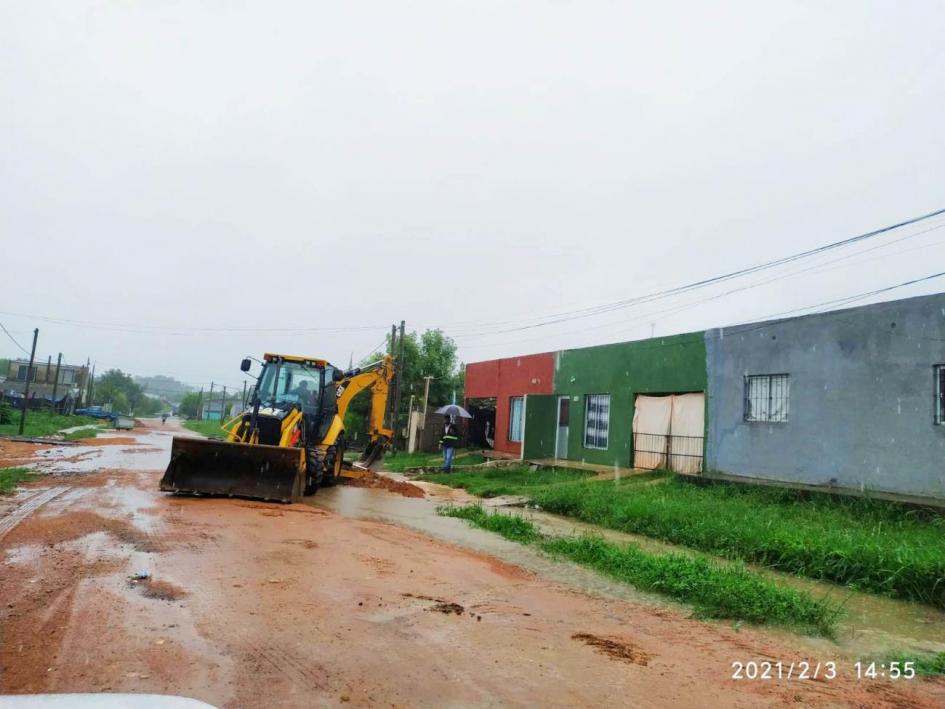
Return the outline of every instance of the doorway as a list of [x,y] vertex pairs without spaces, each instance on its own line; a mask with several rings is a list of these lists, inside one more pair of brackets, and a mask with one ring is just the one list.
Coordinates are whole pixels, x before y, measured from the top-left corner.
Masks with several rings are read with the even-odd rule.
[[562,396],[558,398],[557,419],[557,425],[555,451],[555,457],[558,459],[567,459],[568,453],[569,417],[570,397],[566,396]]
[[699,392],[656,396],[638,395],[635,400],[633,424],[633,467],[647,469],[667,469],[684,474],[696,475],[702,472],[704,449],[704,394]]

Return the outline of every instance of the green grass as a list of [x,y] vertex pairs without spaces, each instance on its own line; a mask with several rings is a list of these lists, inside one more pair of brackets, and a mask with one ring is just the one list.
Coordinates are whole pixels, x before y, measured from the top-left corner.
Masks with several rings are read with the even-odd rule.
[[[428,467],[442,467],[443,452],[421,453],[389,452],[385,457],[383,469],[389,471],[398,473],[411,468]],[[485,462],[486,458],[476,451],[462,450],[457,450],[454,456],[454,466],[475,465]]]
[[497,533],[509,540],[528,544],[538,540],[540,535],[538,529],[531,521],[519,516],[485,512],[481,506],[475,505],[462,507],[446,506],[437,509],[439,515],[464,519],[477,527]]
[[813,598],[810,593],[781,585],[741,566],[719,565],[704,559],[678,554],[659,554],[647,552],[632,544],[619,545],[593,536],[571,537],[543,537],[531,521],[518,516],[486,512],[479,506],[439,508],[440,515],[465,519],[473,525],[496,533],[513,541],[537,546],[553,556],[570,560],[645,591],[657,593],[692,605],[698,617],[741,620],[754,623],[785,625],[828,636],[832,634],[839,614],[839,606]]
[[459,471],[447,474],[426,474],[418,476],[417,480],[432,482],[456,488],[463,488],[475,495],[486,498],[508,495],[527,495],[539,487],[579,481],[593,475],[595,473],[558,468],[530,471],[527,465],[496,468],[478,471]]
[[[913,652],[903,652],[893,654],[883,661],[888,667],[890,661],[895,661],[900,663],[900,670],[904,662],[914,662],[913,667],[917,676],[936,677],[945,677],[945,652],[934,654],[920,654]],[[867,663],[872,660],[864,660]]]
[[26,468],[16,467],[11,468],[0,468],[0,494],[8,493],[12,492],[19,483],[29,481],[39,476]]
[[[63,429],[83,425],[96,426],[101,422],[93,417],[64,415],[42,410],[29,410],[26,416],[26,424],[23,435],[27,437],[43,437],[52,435]],[[17,410],[13,412],[12,420],[8,423],[0,425],[0,436],[19,436],[19,424],[21,412]]]
[[96,437],[101,430],[98,426],[79,429],[65,434],[64,435],[65,440],[78,440]]
[[739,560],[747,561],[816,579],[826,580],[877,593],[914,600],[945,609],[945,515],[882,501],[736,484],[697,485],[678,478],[659,485],[639,485],[626,481],[600,481],[536,488],[529,496],[540,508],[620,531],[636,533]]
[[[596,474],[590,471],[565,468],[543,468],[533,471],[526,464],[491,469],[455,472],[450,474],[430,473],[417,476],[417,480],[437,483],[456,488],[462,488],[477,496],[488,498],[504,495],[533,495],[545,487],[584,482]],[[626,478],[623,484],[632,485],[670,478],[670,474],[664,471],[654,471]]]
[[194,420],[186,420],[181,424],[186,428],[208,437],[225,438],[227,434],[222,429],[219,421],[210,421],[204,420],[200,421]]

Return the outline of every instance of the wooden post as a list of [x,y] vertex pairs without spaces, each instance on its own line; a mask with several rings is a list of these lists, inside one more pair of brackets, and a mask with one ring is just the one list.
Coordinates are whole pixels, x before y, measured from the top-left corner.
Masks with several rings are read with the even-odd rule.
[[56,405],[56,397],[58,389],[59,380],[62,356],[62,353],[60,352],[57,359],[57,366],[55,372],[55,376],[53,388],[52,397],[53,408],[55,409]]
[[30,384],[33,374],[33,367],[38,336],[38,327],[34,331],[32,348],[27,373],[26,382],[24,390],[24,398],[19,427],[19,435],[23,435],[25,427],[26,413],[29,401],[29,394]]

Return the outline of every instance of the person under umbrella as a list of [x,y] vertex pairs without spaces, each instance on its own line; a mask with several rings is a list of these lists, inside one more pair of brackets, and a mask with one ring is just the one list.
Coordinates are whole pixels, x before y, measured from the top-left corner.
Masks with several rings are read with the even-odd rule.
[[447,473],[451,472],[455,448],[459,440],[458,429],[451,416],[448,415],[444,417],[446,422],[443,435],[440,441],[444,455],[444,460],[442,472]]

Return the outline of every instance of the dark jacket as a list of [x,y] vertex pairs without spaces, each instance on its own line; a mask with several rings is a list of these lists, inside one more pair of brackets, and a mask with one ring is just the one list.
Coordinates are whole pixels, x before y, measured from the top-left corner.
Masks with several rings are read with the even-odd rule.
[[450,447],[455,447],[458,443],[459,439],[457,426],[453,423],[448,423],[445,428],[443,435],[440,440],[441,445],[445,448]]

